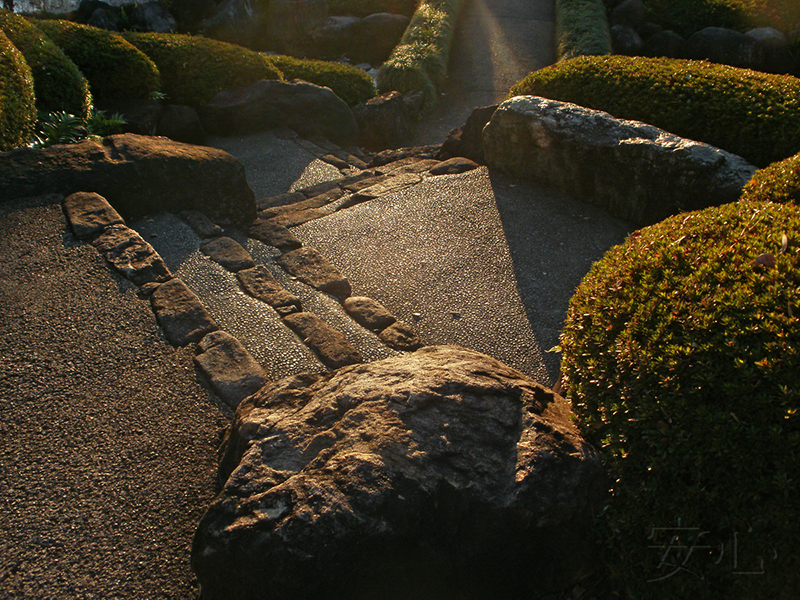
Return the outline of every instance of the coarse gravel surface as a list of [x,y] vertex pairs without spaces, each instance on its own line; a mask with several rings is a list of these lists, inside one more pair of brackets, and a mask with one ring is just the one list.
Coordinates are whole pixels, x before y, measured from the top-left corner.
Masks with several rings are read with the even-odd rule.
[[58,196],[0,203],[0,498],[0,599],[194,599],[199,595],[189,563],[191,541],[197,523],[215,494],[216,448],[229,414],[209,397],[194,371],[190,350],[171,348],[159,331],[149,305],[132,284],[115,274],[91,245],[77,240],[67,229]]

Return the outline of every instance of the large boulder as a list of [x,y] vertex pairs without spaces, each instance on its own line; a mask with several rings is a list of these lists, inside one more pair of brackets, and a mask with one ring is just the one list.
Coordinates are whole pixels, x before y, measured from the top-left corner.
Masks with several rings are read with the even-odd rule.
[[160,33],[174,32],[177,28],[177,21],[164,4],[154,0],[151,1],[134,5],[131,17],[134,24],[139,30]]
[[327,0],[272,0],[268,3],[266,20],[267,26],[267,34],[272,48],[280,52],[293,55],[301,55],[313,50],[313,42],[311,36],[313,29],[328,17],[328,7]]
[[683,138],[641,122],[620,120],[606,113],[571,104],[533,96],[518,96],[501,104],[483,131],[484,151],[488,166],[516,175],[558,187],[605,209],[610,213],[639,225],[652,224],[683,210],[694,210],[736,201],[756,169],[742,158],[711,146]]
[[442,147],[442,154],[445,155],[465,157],[480,164],[485,164],[482,133],[484,129],[499,105],[491,105],[483,107],[476,107],[472,112],[462,127],[450,131]]
[[353,55],[353,60],[366,62],[372,65],[377,66],[387,60],[392,51],[399,43],[410,22],[410,18],[402,14],[382,13],[375,13],[365,17],[361,22],[360,35],[354,48],[350,51]]
[[222,447],[219,477],[224,487],[199,524],[192,547],[192,562],[204,600],[274,598],[374,599],[439,598],[538,598],[566,588],[597,563],[587,535],[594,510],[608,487],[595,451],[583,441],[571,421],[568,402],[514,370],[473,350],[439,346],[365,365],[348,366],[331,373],[296,375],[268,385],[241,403]]
[[359,38],[362,19],[350,16],[330,16],[321,22],[313,29],[311,36],[316,50],[315,55],[326,58],[336,58],[345,53],[355,40]]
[[276,80],[262,80],[236,89],[220,92],[209,101],[201,111],[201,120],[206,130],[215,135],[238,135],[271,128],[287,127],[306,137],[319,135],[343,146],[355,145],[358,141],[359,129],[353,113],[344,101],[328,88],[297,80],[290,83]]
[[266,40],[267,22],[265,3],[255,2],[251,0],[225,0],[214,9],[211,15],[199,25],[199,29],[202,34],[208,37],[244,46],[261,50],[265,49]]
[[761,27],[752,29],[746,32],[745,36],[754,40],[761,47],[764,57],[763,69],[768,72],[782,74],[792,73],[795,68],[800,64],[800,58],[793,57],[788,37],[778,30],[771,27]]
[[687,41],[685,49],[686,57],[690,59],[707,60],[717,63],[758,70],[762,70],[764,63],[764,51],[762,47],[755,39],[735,30],[716,27],[707,27],[693,34]]
[[79,191],[96,192],[103,196],[127,219],[162,211],[199,210],[218,223],[250,223],[256,216],[255,195],[247,184],[244,167],[230,154],[217,149],[180,143],[161,137],[121,134],[108,137],[100,141],[87,141],[72,145],[58,145],[43,149],[22,148],[0,154],[0,198],[7,199],[57,192],[66,195]]
[[406,144],[411,138],[419,121],[423,98],[422,92],[411,92],[404,95],[396,91],[392,91],[371,99],[353,108],[353,112],[359,127],[359,146],[374,151],[380,151],[389,148],[397,148]]

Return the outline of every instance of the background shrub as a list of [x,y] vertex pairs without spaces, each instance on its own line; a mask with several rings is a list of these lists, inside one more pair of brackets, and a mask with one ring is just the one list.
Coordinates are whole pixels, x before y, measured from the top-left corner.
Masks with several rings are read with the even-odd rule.
[[308,59],[302,59],[281,55],[269,55],[268,59],[282,72],[285,80],[301,79],[320,86],[328,87],[350,106],[365,102],[375,96],[375,86],[371,77],[363,70],[353,66],[337,63]]
[[619,118],[643,121],[683,137],[704,142],[741,156],[760,167],[800,152],[800,80],[791,76],[769,74],[701,61],[615,56],[602,57],[580,57],[534,72],[511,88],[511,95],[535,95],[605,111]]
[[94,101],[101,105],[123,100],[148,98],[152,93],[160,90],[159,71],[150,59],[118,35],[112,32],[63,20],[45,20],[34,22],[49,38],[53,40],[78,67],[88,79]]
[[35,100],[31,71],[24,58],[2,31],[0,31],[0,151],[6,151],[26,144],[32,133],[36,119]]
[[556,27],[557,53],[560,61],[583,55],[605,55],[612,54],[612,47],[609,26],[602,0],[556,0]]
[[755,27],[771,26],[788,33],[800,26],[800,4],[795,0],[645,0],[645,5],[651,10],[653,19],[666,28],[674,30],[687,37],[705,27],[725,27],[745,31]]
[[281,79],[281,73],[266,56],[240,46],[203,37],[179,34],[138,33],[125,32],[124,37],[156,63],[162,75],[162,89],[171,102],[199,108],[220,91],[240,87],[264,79]]
[[742,200],[763,201],[770,201],[778,203],[791,203],[800,206],[800,153],[783,161],[777,162],[757,171],[751,180],[744,188],[742,194]]
[[[584,434],[598,447],[615,483],[607,506],[597,522],[613,574],[630,587],[631,596],[641,599],[688,598],[703,600],[795,597],[800,586],[800,260],[800,206],[744,201],[676,216],[639,231],[595,263],[571,300],[561,339],[562,365],[575,415]],[[759,576],[736,573],[764,571]]]
[[42,112],[64,111],[85,120],[88,116],[92,105],[92,101],[88,82],[78,68],[64,53],[60,48],[48,38],[35,26],[22,17],[5,10],[0,10],[0,28],[23,55],[31,69],[33,78],[37,109]]
[[411,17],[416,9],[418,4],[417,0],[328,0],[329,13],[333,15],[344,15],[362,17],[377,13],[385,12],[395,14],[402,14]]

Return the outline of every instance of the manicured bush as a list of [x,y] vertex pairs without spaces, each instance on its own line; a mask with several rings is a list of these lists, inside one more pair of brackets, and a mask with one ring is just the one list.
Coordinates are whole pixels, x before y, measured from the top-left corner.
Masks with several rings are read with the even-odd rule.
[[317,85],[328,87],[351,107],[366,101],[375,96],[375,86],[370,76],[363,70],[353,66],[324,61],[298,58],[280,55],[271,55],[267,57],[282,72],[285,80],[301,79]]
[[800,310],[800,206],[744,201],[677,216],[636,232],[594,264],[571,300],[561,337],[562,369],[580,429],[600,450],[613,482],[609,501],[597,520],[597,532],[608,547],[603,554],[613,573],[637,599],[691,598],[701,600],[795,597],[800,587]]
[[778,203],[791,203],[800,206],[800,153],[785,160],[770,165],[757,171],[751,180],[743,189],[741,198],[745,200],[760,201],[770,201]]
[[0,29],[0,151],[6,151],[26,144],[31,136],[36,119],[35,100],[31,70],[23,56]]
[[609,27],[604,4],[601,0],[556,0],[556,25],[557,53],[560,60],[565,60],[584,55],[605,55],[612,54],[612,47]]
[[402,14],[411,17],[418,6],[417,0],[329,0],[328,7],[330,14],[335,15],[344,15],[362,17],[381,12],[396,14]]
[[423,0],[415,12],[408,27],[399,44],[379,70],[377,77],[378,90],[382,93],[394,90],[404,93],[421,89],[425,97],[424,108],[429,111],[437,102],[436,92],[445,80],[456,19],[462,3],[461,0]]
[[92,105],[92,101],[88,82],[78,68],[64,53],[59,47],[48,38],[35,26],[22,17],[5,10],[0,10],[0,28],[23,55],[31,69],[34,82],[37,109],[42,112],[64,111],[83,119],[87,118]]
[[800,26],[800,4],[795,0],[646,0],[645,5],[650,9],[653,20],[666,28],[673,29],[686,37],[706,27],[726,27],[743,31],[756,27],[771,26],[788,33]]
[[760,167],[800,152],[800,79],[785,75],[774,75],[701,61],[615,56],[602,57],[580,57],[534,72],[511,88],[511,95],[535,95],[605,111],[619,118],[643,121],[684,137],[704,142],[741,156]]
[[220,91],[240,87],[264,79],[281,79],[281,73],[267,57],[254,51],[232,44],[199,36],[178,34],[138,33],[128,32],[123,34],[125,38],[154,61],[162,75],[162,90],[171,102],[199,108]]
[[160,89],[159,71],[150,59],[117,34],[101,29],[61,20],[38,20],[34,23],[65,52],[88,79],[94,101],[101,105],[121,100],[148,98],[154,92]]

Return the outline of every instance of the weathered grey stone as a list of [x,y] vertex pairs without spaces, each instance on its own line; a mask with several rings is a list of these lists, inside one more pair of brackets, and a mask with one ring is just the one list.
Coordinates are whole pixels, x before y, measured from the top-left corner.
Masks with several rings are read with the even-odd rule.
[[261,80],[240,88],[220,92],[205,105],[201,112],[201,119],[206,130],[217,135],[234,135],[283,126],[290,127],[302,135],[321,135],[343,145],[357,144],[359,132],[358,125],[348,105],[328,88],[297,80],[290,83],[277,80]]
[[693,34],[687,41],[685,49],[686,57],[692,59],[705,59],[717,63],[725,64],[743,68],[762,70],[764,61],[764,52],[762,48],[754,39],[734,30],[717,27],[707,27]]
[[308,285],[340,299],[348,297],[351,293],[351,287],[349,281],[326,259],[314,249],[309,247],[304,247],[282,254],[276,260],[286,271]]
[[249,229],[249,236],[262,242],[268,245],[273,246],[283,251],[293,250],[302,247],[302,242],[293,235],[287,228],[276,223],[269,219],[258,219]]
[[381,304],[372,298],[360,296],[348,297],[342,304],[346,312],[358,323],[367,329],[380,331],[396,322],[396,318]]
[[267,26],[267,36],[277,51],[297,55],[313,50],[313,42],[311,38],[311,31],[328,16],[328,8],[326,0],[272,0],[268,3],[266,20]]
[[93,11],[86,25],[115,32],[121,30],[121,15],[117,12],[101,7]]
[[102,232],[107,226],[125,223],[117,211],[99,194],[87,192],[77,192],[65,198],[63,205],[66,216],[76,237],[81,238],[87,238]]
[[207,135],[194,108],[187,106],[170,104],[164,106],[159,118],[156,130],[157,135],[165,136],[173,140],[190,144],[205,144]]
[[636,30],[631,27],[624,25],[614,25],[610,30],[612,45],[615,54],[634,56],[640,55],[644,45],[642,38]]
[[358,33],[359,37],[355,41],[355,47],[352,51],[354,61],[359,62],[363,61],[371,65],[378,66],[388,59],[391,52],[398,44],[409,24],[410,18],[404,15],[382,12],[368,15],[361,21]]
[[133,22],[139,30],[144,31],[160,33],[167,33],[176,31],[177,27],[176,19],[162,2],[154,1],[134,4],[131,16]]
[[686,40],[674,31],[670,30],[666,30],[657,33],[651,36],[646,40],[642,49],[642,54],[646,56],[657,57],[684,58],[686,52],[685,48],[686,44]]
[[791,73],[798,65],[800,58],[793,57],[789,40],[781,31],[771,27],[762,27],[749,30],[744,34],[749,38],[753,39],[762,49],[764,56],[763,68],[766,72],[784,74]]
[[647,9],[641,0],[624,0],[611,12],[610,25],[615,26],[620,25],[629,27],[637,30],[644,22],[647,16]]
[[259,265],[251,269],[242,270],[237,273],[237,277],[244,291],[253,297],[272,306],[278,313],[284,316],[301,310],[301,302],[298,297],[284,289],[273,277],[267,267]]
[[180,279],[174,278],[160,285],[150,296],[151,304],[157,320],[169,342],[176,346],[183,346],[201,341],[207,334],[220,329],[195,294]]
[[464,173],[479,167],[477,163],[467,158],[461,157],[455,157],[444,161],[430,169],[430,175],[438,175],[457,174]]
[[201,251],[228,271],[235,272],[245,269],[250,269],[256,265],[249,253],[237,241],[225,236],[221,236],[206,243],[201,246]]
[[359,145],[369,150],[380,151],[390,148],[396,148],[408,142],[414,132],[416,123],[420,120],[420,106],[416,105],[415,98],[410,98],[396,91],[392,91],[373,98],[353,108],[353,113],[358,123],[360,132]]
[[215,331],[204,336],[199,345],[200,353],[193,359],[206,377],[217,396],[227,404],[235,408],[245,398],[256,392],[268,383],[269,379],[263,369],[237,339],[223,331]]
[[581,577],[595,568],[598,558],[589,539],[593,514],[603,500],[608,485],[598,456],[572,425],[569,403],[518,372],[486,356],[456,347],[429,347],[414,353],[365,365],[349,366],[329,374],[302,374],[272,383],[241,403],[222,448],[219,474],[223,489],[198,525],[190,559],[206,600],[258,598],[267,590],[275,598],[324,598],[330,600],[381,598],[528,598],[535,600],[573,588]]
[[441,149],[442,155],[459,156],[468,158],[479,164],[485,164],[482,134],[483,129],[499,105],[489,105],[491,106],[478,107],[473,110],[463,126],[450,132]]
[[185,223],[201,238],[210,238],[222,236],[224,231],[220,226],[214,223],[205,215],[198,211],[191,210],[187,211],[182,211],[178,214]]
[[343,334],[328,325],[313,313],[299,312],[285,316],[284,321],[298,336],[302,341],[318,355],[322,363],[332,369],[363,362],[363,359]]
[[153,282],[163,282],[171,279],[172,275],[164,262],[155,250],[135,231],[123,225],[118,224],[107,227],[92,243],[105,258],[109,262],[122,274],[137,285]]
[[100,141],[87,141],[77,144],[52,146],[44,149],[21,148],[0,154],[0,198],[18,198],[53,192],[67,195],[80,191],[91,190],[100,194],[127,219],[164,211],[176,212],[186,209],[197,209],[221,224],[250,222],[257,216],[254,195],[247,183],[244,167],[230,154],[214,148],[184,144],[161,137],[121,134],[108,137]]
[[408,352],[416,350],[424,346],[418,335],[411,326],[401,321],[397,321],[379,333],[379,338],[388,346],[393,349]]
[[349,16],[329,16],[314,27],[311,33],[311,38],[314,43],[316,56],[331,58],[337,58],[347,51],[349,47],[353,45],[353,41],[359,38],[362,19],[357,17]]
[[484,130],[484,146],[488,166],[519,176],[556,186],[605,209],[614,215],[640,225],[650,225],[682,210],[694,210],[735,201],[756,169],[742,158],[705,144],[682,138],[641,122],[619,120],[608,114],[574,105],[531,96],[521,96],[503,102]]
[[200,24],[198,29],[205,36],[235,44],[260,50],[265,50],[265,31],[268,26],[265,3],[248,0],[225,0],[216,6],[211,14]]

